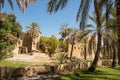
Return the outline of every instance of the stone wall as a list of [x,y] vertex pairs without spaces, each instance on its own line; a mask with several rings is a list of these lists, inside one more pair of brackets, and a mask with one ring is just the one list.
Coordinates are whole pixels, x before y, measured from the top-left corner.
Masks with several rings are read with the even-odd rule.
[[[74,44],[72,57],[74,58],[85,59],[84,46],[82,43],[75,41]],[[86,59],[93,60],[95,55],[94,56],[94,52],[95,51],[91,50],[91,54],[89,54],[87,46],[86,49],[87,53],[86,51],[87,56],[86,54]],[[68,47],[68,57],[70,57],[71,49],[72,46],[69,42]]]
[[[51,65],[36,66],[22,67],[17,68],[9,67],[0,67],[0,80],[6,78],[8,78],[11,77],[9,78],[13,77],[15,78],[27,76],[35,76],[43,74],[66,74],[72,71],[82,70],[83,69],[88,69],[86,68],[90,67],[90,66],[92,62],[90,61],[85,62],[75,63],[76,62],[71,63],[55,65],[49,66]],[[111,61],[107,61],[107,60],[105,61],[99,61],[98,66],[98,67],[102,66],[106,66],[110,65],[109,66],[111,65]]]
[[51,66],[32,66],[30,67],[21,67],[17,68],[9,67],[0,67],[0,80],[2,79],[11,78],[15,78],[27,76],[35,76],[41,74],[43,74],[51,72]]

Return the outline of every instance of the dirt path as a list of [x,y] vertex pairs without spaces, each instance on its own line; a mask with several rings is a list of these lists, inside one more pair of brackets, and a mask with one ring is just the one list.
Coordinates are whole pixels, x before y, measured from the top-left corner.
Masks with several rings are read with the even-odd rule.
[[51,59],[49,56],[44,53],[40,53],[35,52],[31,53],[34,55],[21,54],[16,55],[11,58],[6,59],[8,60],[19,61],[32,62],[56,62],[56,61]]

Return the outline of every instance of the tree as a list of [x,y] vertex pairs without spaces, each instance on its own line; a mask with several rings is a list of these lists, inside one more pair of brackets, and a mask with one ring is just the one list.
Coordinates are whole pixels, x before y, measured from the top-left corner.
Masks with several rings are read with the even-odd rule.
[[67,47],[68,49],[68,41],[66,40],[60,40],[62,39],[59,40],[60,42],[59,48],[62,49],[59,51],[66,52],[68,51]]
[[50,37],[45,37],[45,36],[40,38],[40,42],[41,48],[45,53],[46,48],[48,51],[48,53],[50,57],[54,54],[57,49],[59,45],[59,40],[53,35]]
[[41,33],[40,29],[38,24],[34,22],[33,22],[30,24],[31,25],[26,28],[28,29],[27,32],[34,40],[35,37],[40,35]]
[[43,36],[40,38],[39,44],[40,42],[40,48],[43,52],[47,53],[47,51],[46,50],[49,45],[48,43],[49,37]]
[[54,54],[57,49],[59,45],[59,40],[53,35],[49,38],[48,43],[49,46],[48,47],[49,55],[50,57]]
[[[31,2],[35,2],[37,0],[16,0],[16,2],[21,11],[24,13],[24,8],[27,7],[28,7],[28,6]],[[3,7],[4,9],[5,0],[0,0],[0,11]],[[13,10],[14,9],[13,6],[13,1],[11,0],[7,0],[10,5],[11,9]],[[24,7],[24,5],[25,5],[25,6]]]
[[3,17],[1,18],[0,19],[0,59],[2,59],[6,57],[7,53],[9,53],[13,50],[11,49],[14,49],[14,46],[17,40],[17,37],[18,39],[22,31],[21,30],[21,26],[16,20],[16,16],[12,14],[0,13],[0,17]]
[[[101,42],[101,24],[100,20],[101,14],[100,12],[105,2],[110,1],[108,0],[101,0],[97,1],[99,0],[94,0],[94,12],[95,10],[97,25],[98,29],[97,33],[98,31],[98,33],[97,37],[98,35],[97,48],[94,60],[90,68],[89,67],[89,71],[93,71],[97,68],[96,67],[98,60],[100,52]],[[80,6],[77,14],[76,20],[79,21],[80,21],[80,29],[83,30],[84,28],[87,17],[87,15],[89,11],[89,7],[90,3],[92,0],[81,0]],[[62,9],[64,8],[68,1],[69,0],[50,0],[48,4],[48,9],[47,9],[49,13],[55,12],[59,10],[59,8]]]
[[[92,49],[93,44],[94,43],[96,42],[92,42],[94,41],[92,40],[97,41],[99,40],[96,40],[97,36],[98,38],[98,31],[100,28],[101,36],[101,41],[104,45],[105,48],[106,46],[106,51],[109,51],[107,54],[111,52],[110,51],[111,46],[110,45],[114,45],[112,47],[114,50],[113,50],[115,55],[116,51],[115,53],[115,46],[114,44],[116,43],[115,39],[116,41],[116,38],[114,34],[113,36],[114,31],[115,30],[111,29],[111,25],[113,28],[114,25],[110,22],[112,21],[107,21],[107,23],[110,25],[106,25],[106,17],[105,18],[106,14],[107,13],[103,14],[104,15],[100,17],[101,27],[102,28],[97,27],[97,18],[96,14],[93,15],[95,16],[89,16],[90,20],[91,20],[95,23],[93,24],[96,24],[96,26],[92,25],[92,24],[85,26],[85,28],[83,29],[85,29],[80,36],[80,38],[81,38],[89,34],[90,34],[89,37],[90,35],[89,41],[88,39],[89,43],[88,48],[91,48],[87,50],[89,50],[89,53],[91,53],[91,49],[92,50],[95,48]],[[100,46],[103,44],[99,44]],[[114,22],[113,19],[112,22]],[[97,44],[98,44],[99,43],[97,42]],[[115,43],[113,44],[110,43]],[[100,48],[101,50],[101,47]],[[96,46],[99,47],[97,46],[99,45]]]
[[82,43],[84,47],[84,58],[86,61],[87,57],[87,47],[88,41],[88,37],[87,36],[82,39]]
[[77,28],[68,28],[69,31],[70,29],[69,39],[71,43],[72,46],[71,46],[70,59],[71,61],[72,57],[73,51],[75,40],[77,40],[77,35],[76,35],[78,31]]
[[116,5],[115,3],[116,9],[116,14],[117,22],[116,20],[117,30],[118,42],[118,63],[120,66],[120,0],[115,0]]
[[59,34],[61,34],[61,38],[64,40],[66,37],[67,35],[68,37],[68,33],[69,34],[67,29],[68,25],[69,24],[64,24],[66,23],[62,24],[60,30]]
[[[106,46],[106,48],[107,49],[106,52],[112,52],[112,54],[113,56],[112,57],[113,60],[112,60],[112,65],[111,65],[112,67],[116,67],[116,63],[117,63],[117,50],[118,50],[118,47],[117,47],[117,40],[118,40],[117,33],[116,31],[117,31],[116,24],[115,23],[116,22],[116,8],[114,6],[112,6],[111,7],[109,6],[109,9],[107,13],[108,13],[108,17],[107,18],[108,18],[108,20],[106,20],[107,24],[106,24],[106,28],[107,30],[106,30],[108,34],[108,37],[103,38],[106,39],[107,41],[104,42],[107,43],[105,46]],[[108,44],[110,47],[107,47]],[[109,13],[108,12],[109,12]],[[110,17],[111,16],[111,17]],[[110,55],[111,55],[111,54]]]

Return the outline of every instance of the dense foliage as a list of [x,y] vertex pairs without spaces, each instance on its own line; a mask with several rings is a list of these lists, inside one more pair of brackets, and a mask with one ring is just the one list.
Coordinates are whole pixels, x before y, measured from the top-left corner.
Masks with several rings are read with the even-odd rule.
[[60,43],[59,48],[60,48],[62,52],[67,52],[68,50],[68,41],[66,40],[60,40]]
[[[59,41],[53,34],[51,37],[41,37],[40,40],[40,44],[42,47],[41,46],[42,51],[46,52],[50,53],[49,54],[50,57],[53,53],[54,54],[58,47],[60,42]],[[47,50],[48,51],[46,51],[46,50]]]
[[14,44],[15,44],[18,37],[20,37],[21,32],[21,28],[20,24],[16,21],[16,16],[13,14],[0,13],[0,59],[4,58],[5,54],[12,51],[10,50],[14,48]]

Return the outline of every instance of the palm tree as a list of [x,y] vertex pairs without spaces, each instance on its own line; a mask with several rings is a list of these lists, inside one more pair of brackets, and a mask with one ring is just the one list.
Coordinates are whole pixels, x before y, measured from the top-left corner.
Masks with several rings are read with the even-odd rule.
[[[114,7],[110,8],[109,12],[110,10],[110,16],[113,16],[108,18],[110,19],[106,22],[108,22],[108,26],[107,24],[106,26],[109,31],[109,35],[107,35],[111,38],[106,41],[111,43],[110,44],[111,45],[113,46],[111,46],[112,50],[113,51],[111,51],[113,55],[112,57],[113,57],[112,63],[112,67],[116,67],[117,59],[117,49],[118,51],[117,42],[118,39],[117,34],[116,30],[117,32],[117,30],[115,22],[116,22],[116,9],[116,8]],[[107,51],[109,51],[108,49]],[[111,42],[110,41],[111,39]]]
[[116,14],[117,22],[116,20],[117,30],[118,42],[118,63],[120,66],[120,0],[115,0],[116,6],[115,4],[116,8]]
[[87,47],[88,41],[88,37],[87,36],[82,39],[82,43],[84,47],[84,58],[86,61],[87,57]]
[[[101,48],[101,43],[102,37],[101,39],[102,35],[102,23],[100,19],[100,18],[102,14],[102,8],[104,7],[104,3],[111,3],[110,4],[111,6],[112,1],[108,0],[104,0],[98,1],[99,0],[94,0],[94,8],[96,9],[94,9],[96,16],[97,30],[97,49],[95,55],[95,57],[92,64],[88,70],[91,71],[95,71],[97,64],[97,63],[99,59]],[[106,5],[107,5],[108,4],[106,4]]]
[[[101,43],[101,24],[100,19],[101,15],[101,11],[104,4],[105,3],[111,0],[101,0],[97,1],[99,0],[94,0],[94,5],[96,16],[97,26],[98,30],[97,28],[98,36],[97,34],[98,38],[97,36],[98,40],[97,38],[98,42],[97,43],[97,48],[94,60],[90,68],[89,67],[89,71],[94,71],[96,67],[98,60],[100,51]],[[83,30],[84,28],[87,17],[89,10],[90,2],[93,0],[81,0],[77,15],[76,20],[79,21],[80,21],[80,29]],[[48,9],[47,10],[49,13],[56,12],[60,9],[63,9],[67,3],[69,1],[67,0],[50,0],[48,4]]]
[[69,33],[68,37],[70,41],[72,46],[71,46],[70,59],[71,61],[72,58],[73,50],[75,42],[76,39],[77,41],[77,35],[76,35],[78,31],[77,28],[68,28],[69,32],[70,30],[70,35]]
[[[31,2],[35,2],[37,0],[16,0],[16,2],[21,11],[24,13],[24,8],[27,7],[28,7],[28,6]],[[0,0],[0,10],[4,7],[5,1],[6,0]],[[13,1],[11,0],[7,0],[10,5],[11,9],[13,10],[14,9],[13,6]],[[24,5],[25,5],[25,6],[24,7]]]
[[[105,18],[106,15],[101,16],[100,19],[101,24],[101,28],[97,27],[97,19],[96,21],[97,17],[95,13],[93,16],[89,16],[89,17],[94,23],[95,25],[96,23],[96,26],[92,25],[93,24],[85,26],[84,30],[80,36],[79,38],[82,39],[80,38],[85,38],[83,37],[89,34],[90,34],[90,39],[87,41],[89,41],[88,44],[88,49],[89,53],[93,53],[90,51],[94,49],[94,44],[95,42],[93,41],[99,41],[97,40],[99,39],[96,40],[97,37],[98,39],[98,34],[99,28],[100,30],[101,34],[100,38],[101,36],[101,42],[105,43],[106,46],[109,47],[109,50],[110,48],[109,44],[110,46],[110,44],[113,45],[112,48],[116,45],[114,45],[110,43],[115,43],[116,38],[115,37],[113,34],[114,33],[112,29],[107,26],[114,26],[110,24],[111,25],[106,26],[105,24],[106,20],[105,21],[106,16]],[[98,45],[98,42],[97,43],[97,49],[98,47],[99,46],[100,46],[99,48],[101,49],[101,46],[103,44],[100,44]],[[99,58],[99,56],[97,55],[98,60]],[[107,50],[105,51],[108,51],[108,47]],[[93,59],[96,60],[96,59],[97,58]],[[91,67],[93,65],[92,63]],[[94,60],[93,62],[95,63]],[[115,53],[115,50],[114,51]],[[95,56],[96,58],[96,55]],[[94,65],[95,67],[95,64]]]
[[59,34],[61,34],[61,38],[64,40],[68,35],[69,33],[67,28],[68,26],[68,24],[64,24],[66,23],[62,24],[60,30]]
[[39,25],[37,23],[33,22],[30,24],[31,25],[26,28],[28,29],[27,32],[32,38],[36,38],[35,37],[40,35],[41,33],[40,28],[39,30]]

